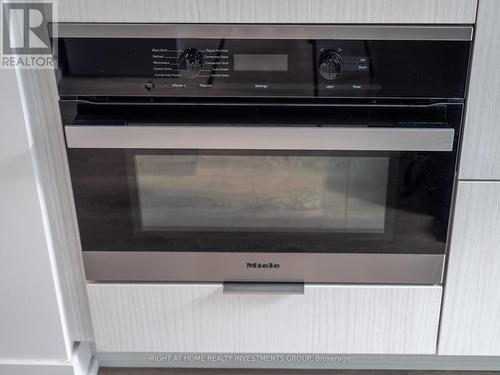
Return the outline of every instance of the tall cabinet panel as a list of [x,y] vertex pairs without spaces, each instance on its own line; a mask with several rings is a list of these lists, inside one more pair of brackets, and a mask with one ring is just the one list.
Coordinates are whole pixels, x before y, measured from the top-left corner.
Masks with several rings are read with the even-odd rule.
[[439,355],[489,355],[500,356],[500,189],[500,182],[459,182],[450,256],[444,298],[439,347]]
[[500,71],[499,67],[500,55],[500,0],[480,0],[478,11],[464,134],[459,173],[460,182],[458,186],[444,297],[438,353],[442,355],[491,355],[500,356],[500,107]]
[[479,5],[472,65],[471,66],[470,82],[460,170],[460,179],[476,179],[487,180],[500,179],[500,70],[499,66],[500,58],[500,25],[498,21],[500,17],[500,0],[481,0]]

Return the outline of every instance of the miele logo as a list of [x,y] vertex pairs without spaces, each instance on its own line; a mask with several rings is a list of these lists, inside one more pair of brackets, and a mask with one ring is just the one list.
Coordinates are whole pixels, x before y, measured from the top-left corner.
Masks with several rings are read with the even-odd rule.
[[261,263],[253,262],[255,263],[247,262],[246,264],[246,268],[249,269],[276,269],[280,268],[280,264],[270,262],[268,263]]

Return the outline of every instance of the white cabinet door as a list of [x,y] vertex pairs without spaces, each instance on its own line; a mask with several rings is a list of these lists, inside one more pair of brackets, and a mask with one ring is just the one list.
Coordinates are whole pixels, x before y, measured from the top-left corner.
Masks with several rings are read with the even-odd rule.
[[500,71],[499,65],[500,57],[500,0],[480,0],[470,78],[470,85],[469,89],[460,168],[460,179],[468,179],[495,180],[500,179]]
[[446,284],[440,336],[439,355],[500,355],[500,182],[459,182]]
[[435,354],[442,288],[438,286],[332,286],[322,285],[306,286],[304,295],[254,294],[222,294],[222,284],[89,284],[88,290],[96,339],[97,350],[102,352],[235,352],[282,353],[363,353],[398,354]]
[[358,23],[388,23],[399,24],[403,23],[420,24],[472,24],[475,20],[477,0],[320,0],[185,0],[105,0],[66,0],[58,2],[58,19],[64,22],[163,22],[190,23],[194,22],[213,23]]

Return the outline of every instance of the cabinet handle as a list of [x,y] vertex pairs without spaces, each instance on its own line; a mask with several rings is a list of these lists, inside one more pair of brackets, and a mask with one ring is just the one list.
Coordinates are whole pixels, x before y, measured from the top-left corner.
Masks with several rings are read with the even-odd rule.
[[223,293],[226,294],[299,294],[304,295],[304,283],[277,283],[243,282],[224,282],[223,287]]

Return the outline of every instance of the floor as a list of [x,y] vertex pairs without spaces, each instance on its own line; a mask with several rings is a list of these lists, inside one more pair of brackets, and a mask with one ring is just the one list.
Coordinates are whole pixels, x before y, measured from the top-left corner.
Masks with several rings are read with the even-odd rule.
[[463,372],[429,371],[385,371],[379,370],[375,371],[367,370],[300,370],[243,370],[221,369],[165,369],[125,368],[101,368],[98,375],[282,375],[280,374],[301,375],[470,375],[474,374],[489,375],[500,375],[500,372]]

